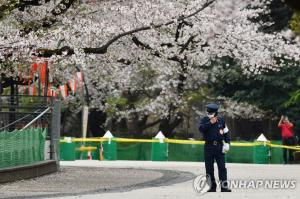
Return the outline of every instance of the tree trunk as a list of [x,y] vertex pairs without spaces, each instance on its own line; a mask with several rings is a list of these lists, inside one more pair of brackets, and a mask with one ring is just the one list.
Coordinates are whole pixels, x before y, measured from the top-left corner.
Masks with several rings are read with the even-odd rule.
[[[62,115],[62,135],[64,136],[77,137],[81,137],[82,133],[81,127],[82,125],[81,112],[76,113],[71,111],[67,109]],[[106,121],[106,113],[103,112],[95,109],[91,109],[89,113],[88,126],[88,132],[87,137],[102,137],[105,133],[106,131],[104,125]]]
[[183,115],[182,113],[178,113],[173,120],[169,117],[170,118],[162,119],[162,120],[159,126],[159,130],[163,132],[164,135],[168,138],[173,137],[173,132],[175,128],[183,122]]
[[[15,88],[13,78],[10,78],[10,105],[11,107],[9,109],[9,124],[13,123],[16,119],[16,112],[15,114],[16,109],[14,108],[15,106]],[[10,127],[9,125],[9,131],[11,131],[15,130],[15,125],[11,125]]]
[[138,114],[139,113],[134,113],[132,118],[127,120],[128,133],[134,135],[142,135],[144,130],[145,129],[148,116],[143,116],[141,119]]
[[91,134],[92,137],[102,137],[105,133],[106,132],[104,128],[105,128],[104,125],[106,121],[107,116],[105,112],[95,109],[91,109],[89,115],[88,125],[88,129]]
[[68,109],[62,113],[62,125],[61,134],[62,136],[77,137],[81,137],[82,133],[81,126],[82,122],[81,117],[81,112],[75,113],[77,112],[72,112]]

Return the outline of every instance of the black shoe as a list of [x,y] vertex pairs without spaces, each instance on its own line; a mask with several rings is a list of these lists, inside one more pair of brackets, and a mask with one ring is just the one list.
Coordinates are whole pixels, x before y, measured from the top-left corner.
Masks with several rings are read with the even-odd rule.
[[216,192],[216,188],[211,188],[206,192]]
[[231,189],[225,188],[227,189],[223,188],[225,189],[221,189],[221,192],[232,192]]

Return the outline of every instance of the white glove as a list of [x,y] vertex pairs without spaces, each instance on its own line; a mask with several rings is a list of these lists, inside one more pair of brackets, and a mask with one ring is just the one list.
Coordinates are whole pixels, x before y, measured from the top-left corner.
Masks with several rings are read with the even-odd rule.
[[225,143],[225,141],[223,144],[222,153],[227,153],[229,151],[230,147],[229,143]]

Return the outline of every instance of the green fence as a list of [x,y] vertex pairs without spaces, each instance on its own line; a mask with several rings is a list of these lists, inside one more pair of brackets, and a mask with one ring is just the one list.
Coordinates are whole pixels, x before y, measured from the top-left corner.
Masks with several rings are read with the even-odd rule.
[[[172,140],[168,139],[162,143],[158,140],[153,140],[123,139],[115,138],[109,142],[102,138],[88,139],[88,138],[80,141],[76,140],[67,142],[63,140],[61,142],[61,160],[87,159],[87,151],[80,151],[79,148],[83,145],[87,147],[95,147],[91,152],[92,158],[97,160],[101,159],[101,146],[102,150],[103,160],[141,160],[164,161],[183,161],[204,162],[204,146],[203,141]],[[229,152],[226,155],[226,162],[237,163],[277,164],[283,164],[282,153],[282,148],[274,148],[267,144],[255,142],[232,142]],[[272,144],[277,144],[281,141],[273,141]]]
[[44,156],[45,140],[47,132],[47,129],[37,128],[30,128],[25,130],[16,130],[12,132],[8,132],[6,131],[0,132],[0,168],[8,167],[12,167],[21,165],[25,165],[44,160]]

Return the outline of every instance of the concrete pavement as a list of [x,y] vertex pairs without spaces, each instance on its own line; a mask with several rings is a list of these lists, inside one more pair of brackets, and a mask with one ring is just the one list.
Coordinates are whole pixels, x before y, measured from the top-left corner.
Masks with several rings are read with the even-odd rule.
[[[153,198],[157,199],[190,198],[228,198],[232,199],[237,198],[283,198],[298,198],[300,195],[300,165],[269,165],[247,164],[240,164],[228,163],[227,166],[229,179],[250,180],[258,180],[262,179],[277,180],[281,179],[290,180],[296,180],[296,189],[266,189],[262,188],[258,189],[233,189],[233,192],[229,193],[208,193],[201,195],[194,190],[193,185],[193,180],[188,181],[165,186],[153,187],[132,190],[127,192],[98,194],[67,197],[62,197],[69,199],[73,198],[88,199],[104,198],[115,199],[123,198],[140,199],[140,198],[147,199]],[[74,162],[61,162],[61,166],[75,166],[115,168],[134,168],[167,170],[184,171],[191,172],[196,175],[200,175],[205,173],[204,163],[200,162],[162,162],[140,161],[112,161],[110,162],[106,161],[102,162],[96,161],[88,162],[90,161],[76,161]],[[215,169],[216,176],[217,178],[217,173]]]
[[[205,174],[204,162],[163,162],[141,161],[108,161],[86,160],[80,161],[61,162],[61,171],[55,174],[44,176],[34,179],[5,184],[0,184],[0,198],[49,198],[72,199],[94,199],[98,198],[113,199],[127,198],[134,199],[170,199],[177,198],[181,199],[204,198],[231,198],[229,199],[242,198],[298,198],[300,195],[300,165],[269,165],[247,164],[241,164],[227,163],[228,180],[235,180],[252,182],[251,180],[256,182],[266,180],[293,180],[296,184],[296,188],[284,189],[273,189],[261,187],[257,189],[250,187],[246,189],[236,188],[230,193],[209,193],[201,194],[195,191],[194,186],[194,181],[195,177]],[[217,178],[217,173],[216,168],[215,173]]]

